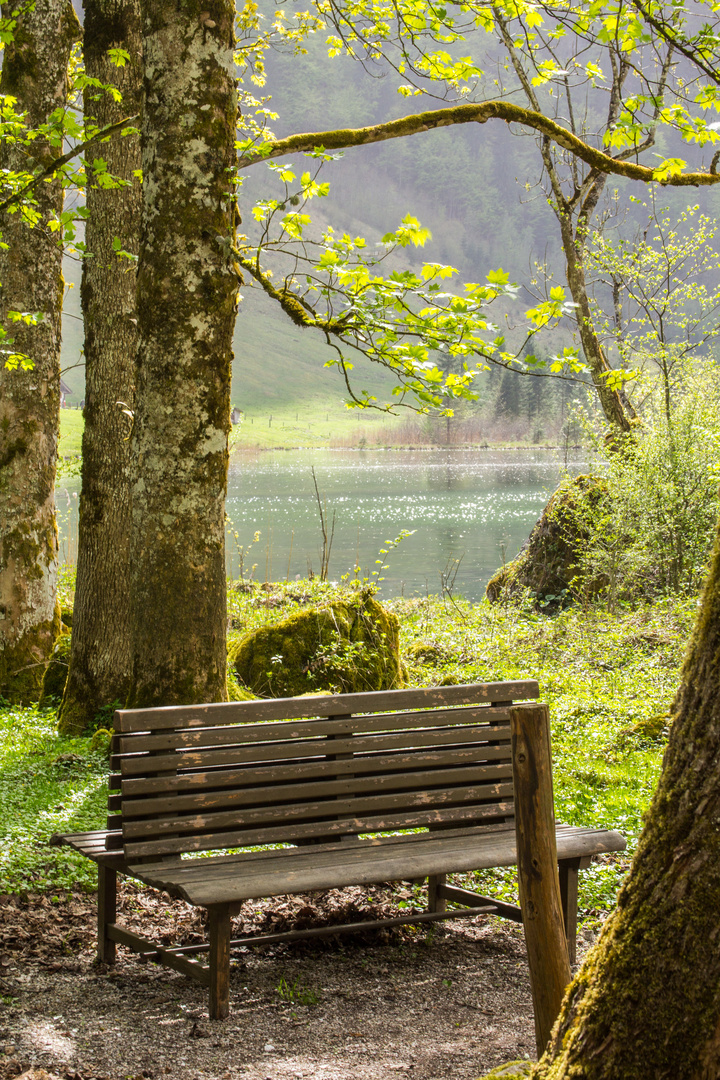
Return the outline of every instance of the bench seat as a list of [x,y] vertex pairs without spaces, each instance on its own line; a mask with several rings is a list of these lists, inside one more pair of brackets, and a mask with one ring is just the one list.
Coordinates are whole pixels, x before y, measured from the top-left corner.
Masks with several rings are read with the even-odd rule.
[[[487,828],[443,831],[441,836],[423,833],[360,840],[354,843],[319,844],[314,846],[191,859],[179,859],[132,865],[101,849],[101,834],[64,835],[61,841],[106,864],[114,864],[123,872],[192,905],[206,907],[219,903],[236,903],[265,897],[404,880],[511,865],[517,863],[515,827],[502,827],[490,832]],[[623,851],[626,842],[620,832],[558,825],[556,829],[557,855],[560,863],[606,852]]]

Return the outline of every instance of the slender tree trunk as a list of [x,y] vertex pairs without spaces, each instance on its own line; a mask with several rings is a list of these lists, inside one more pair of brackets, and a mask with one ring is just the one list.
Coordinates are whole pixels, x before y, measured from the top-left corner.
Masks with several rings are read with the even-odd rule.
[[576,319],[583,351],[601,407],[608,423],[618,430],[626,433],[631,430],[635,412],[625,395],[607,381],[612,372],[596,331],[588,294],[583,259],[583,241],[574,228],[570,214],[559,211],[558,215],[566,264],[566,277],[571,295],[576,307]]
[[[36,192],[38,220],[32,229],[25,224],[22,213],[5,214],[0,225],[6,250],[0,250],[0,321],[15,339],[15,349],[33,359],[33,371],[8,371],[0,360],[0,694],[12,701],[26,702],[38,699],[45,664],[60,628],[56,591],[58,548],[54,493],[59,425],[61,313],[63,292],[61,244],[46,224],[63,210],[63,190],[59,181],[40,185]],[[67,104],[67,66],[72,46],[80,35],[79,23],[68,0],[35,0],[34,6],[20,9],[13,41],[6,46],[0,78],[0,92],[17,98],[16,110],[25,113],[30,128],[46,122],[50,112]],[[57,153],[45,139],[36,139],[27,146],[0,146],[0,168],[25,169],[47,165]],[[42,319],[34,326],[13,325],[7,318],[10,311],[41,313]],[[3,5],[3,15],[9,16],[15,5]]]
[[660,780],[628,879],[619,894],[617,907],[569,989],[548,1049],[531,1075],[538,1080],[716,1080],[720,1075],[720,674],[720,536],[719,532],[696,626],[684,668],[680,690],[673,707],[673,724]]
[[[134,410],[137,341],[136,264],[115,252],[113,242],[117,237],[124,251],[138,253],[141,201],[139,137],[117,134],[88,153],[88,174],[86,243],[89,255],[84,262],[81,295],[84,319],[86,377],[78,560],[70,667],[60,714],[60,731],[81,733],[102,706],[126,698],[130,686],[132,666],[129,573],[130,519],[130,419],[125,410]],[[115,85],[123,95],[120,102],[90,86],[85,92],[84,113],[103,127],[139,112],[142,82],[140,12],[139,0],[85,0],[84,55],[87,74],[105,85]],[[93,181],[92,160],[102,159],[110,173],[128,184],[120,189],[108,189]],[[131,58],[120,68],[107,57],[110,48],[123,48]]]
[[134,672],[129,702],[134,706],[210,701],[226,698],[226,598],[224,505],[227,479],[231,354],[238,282],[230,257],[235,225],[233,174],[237,106],[233,67],[234,5],[228,0],[142,0],[144,85],[142,134],[143,214],[138,278],[139,360],[133,450],[131,589]]

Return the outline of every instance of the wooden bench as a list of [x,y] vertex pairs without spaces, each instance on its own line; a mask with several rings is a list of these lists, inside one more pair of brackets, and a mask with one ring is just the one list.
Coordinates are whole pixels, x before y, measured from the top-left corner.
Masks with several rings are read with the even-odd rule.
[[[420,922],[490,913],[522,921],[519,907],[448,884],[445,875],[516,863],[509,706],[538,697],[536,681],[486,684],[120,711],[116,713],[107,830],[55,837],[97,862],[99,871],[98,918],[98,958],[112,964],[117,942],[209,986],[211,1018],[228,1016],[230,948],[383,925]],[[247,900],[315,890],[428,878],[428,911],[388,920],[231,940],[231,918]],[[162,948],[118,925],[116,918],[116,874],[120,872],[208,911],[208,945]],[[597,853],[622,850],[626,842],[618,832],[557,825],[556,836],[562,903],[570,956],[574,960],[578,871]],[[208,965],[197,959],[209,951]]]

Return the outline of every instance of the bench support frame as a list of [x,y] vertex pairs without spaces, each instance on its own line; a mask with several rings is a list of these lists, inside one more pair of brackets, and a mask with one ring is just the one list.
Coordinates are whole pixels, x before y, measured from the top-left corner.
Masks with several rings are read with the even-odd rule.
[[116,924],[117,914],[117,870],[100,863],[98,867],[98,902],[97,913],[98,935],[98,960],[103,963],[114,964],[116,957],[116,942],[108,936],[108,926]]
[[[515,905],[466,890],[446,883],[447,875],[431,875],[428,879],[428,910],[392,918],[237,938],[231,938],[231,918],[240,911],[241,905],[229,903],[213,905],[207,908],[208,943],[198,945],[165,948],[117,924],[117,869],[98,863],[98,961],[112,965],[116,959],[116,945],[121,944],[148,960],[162,964],[209,988],[209,1017],[214,1020],[224,1020],[229,1014],[231,950],[235,949],[391,927],[475,917],[482,914],[491,914],[522,923],[521,909]],[[569,881],[578,876],[576,864],[583,865],[585,860],[567,860]],[[208,952],[208,964],[201,963],[193,957]],[[568,889],[566,902],[571,905],[577,894]],[[568,925],[575,926],[575,913],[568,910]],[[448,909],[448,903],[458,906]]]

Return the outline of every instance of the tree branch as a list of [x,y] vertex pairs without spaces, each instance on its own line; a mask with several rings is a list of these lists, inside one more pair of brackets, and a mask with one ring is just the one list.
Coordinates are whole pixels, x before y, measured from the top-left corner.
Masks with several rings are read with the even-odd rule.
[[26,185],[21,189],[0,203],[0,212],[4,211],[10,206],[18,202],[42,181],[51,177],[72,160],[79,155],[93,143],[106,138],[125,127],[129,126],[140,119],[139,114],[125,118],[97,131],[94,135],[60,157],[55,159]]
[[720,182],[720,175],[713,172],[696,172],[674,175],[658,181],[652,168],[615,158],[591,146],[556,122],[540,113],[507,101],[490,101],[478,104],[467,104],[415,114],[370,127],[298,134],[261,144],[258,148],[239,157],[238,166],[243,168],[292,153],[344,149],[412,135],[442,127],[468,123],[484,123],[491,119],[500,119],[508,123],[517,123],[536,130],[581,159],[598,171],[648,183],[654,181],[666,186],[708,186]]

